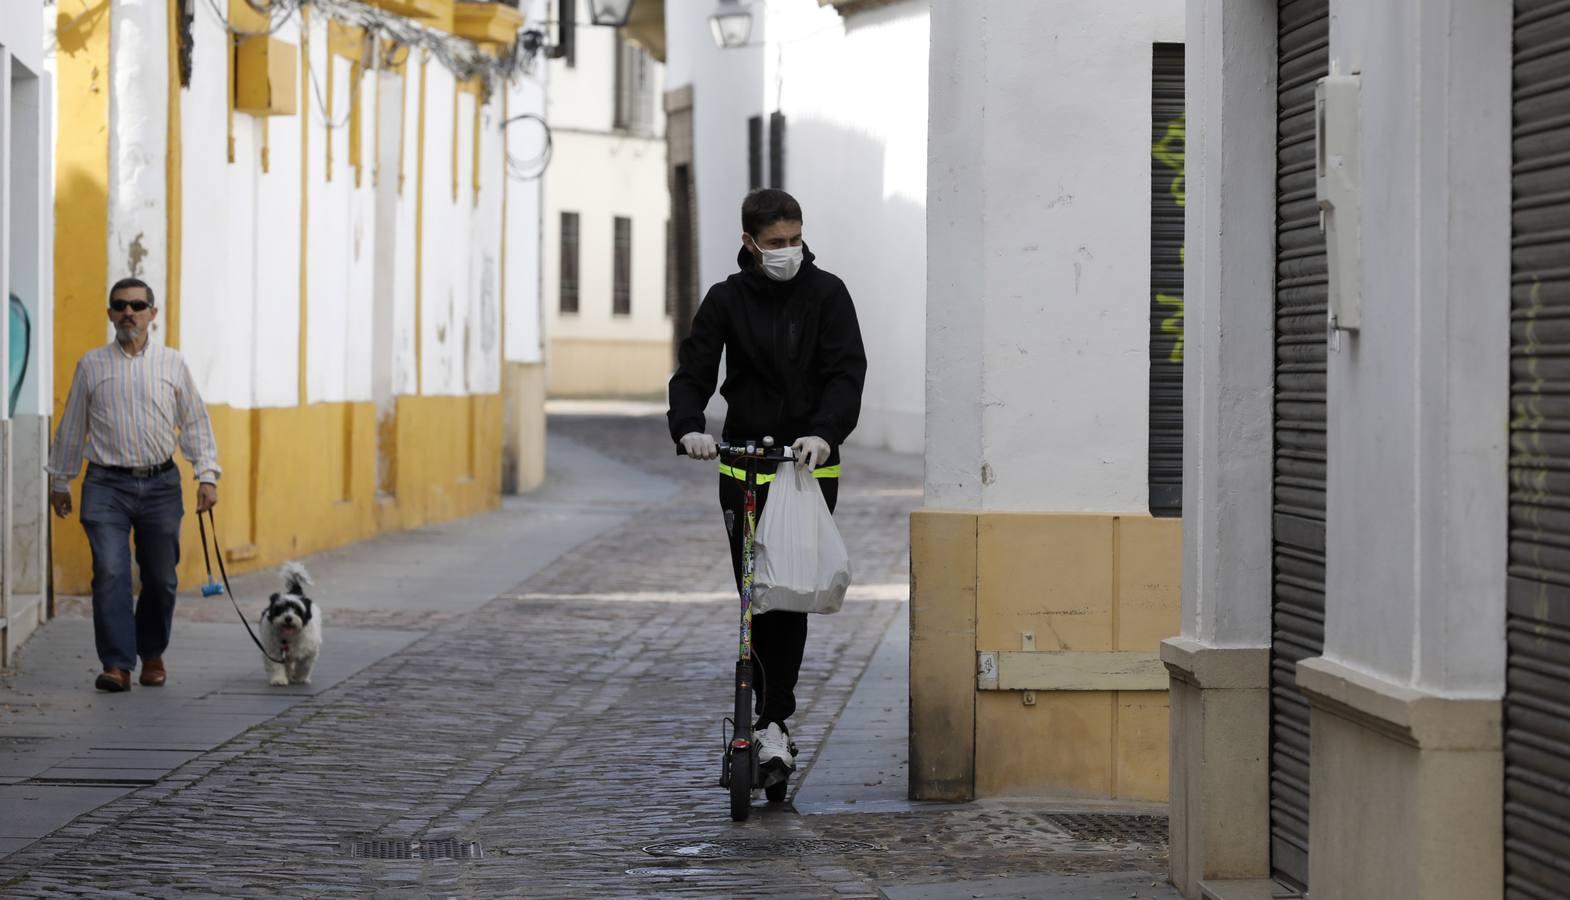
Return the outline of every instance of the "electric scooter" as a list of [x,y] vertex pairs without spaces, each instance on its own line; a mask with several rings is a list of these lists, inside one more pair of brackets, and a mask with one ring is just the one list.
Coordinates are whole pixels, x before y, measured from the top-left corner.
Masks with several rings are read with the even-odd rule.
[[760,442],[752,441],[738,445],[719,443],[717,448],[724,464],[743,474],[744,498],[742,561],[740,639],[736,670],[734,716],[724,720],[722,727],[725,743],[720,784],[730,791],[732,821],[743,822],[750,816],[752,790],[762,786],[770,803],[783,802],[789,783],[785,778],[763,786],[753,733],[752,592],[755,567],[754,542],[757,524],[758,465],[765,463],[775,464],[795,459],[791,446],[776,448],[770,436]]

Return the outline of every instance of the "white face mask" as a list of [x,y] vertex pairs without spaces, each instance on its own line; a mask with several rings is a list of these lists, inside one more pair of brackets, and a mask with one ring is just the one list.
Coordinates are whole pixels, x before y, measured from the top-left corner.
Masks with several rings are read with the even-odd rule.
[[803,263],[803,246],[796,246],[773,250],[760,248],[762,268],[767,277],[777,281],[789,281],[795,277]]

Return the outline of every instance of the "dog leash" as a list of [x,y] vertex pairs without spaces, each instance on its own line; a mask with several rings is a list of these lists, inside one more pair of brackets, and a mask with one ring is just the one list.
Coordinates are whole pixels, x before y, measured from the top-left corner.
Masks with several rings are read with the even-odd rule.
[[255,633],[238,604],[228,580],[221,549],[219,545],[218,532],[212,509],[199,512],[197,516],[207,575],[207,584],[203,588],[204,597],[209,595],[209,586],[216,587],[213,577],[211,559],[209,553],[206,523],[203,516],[212,521],[212,552],[217,556],[224,593],[229,596],[236,612],[256,646],[266,659],[277,664],[283,664],[287,661],[283,658],[276,658],[269,654]]

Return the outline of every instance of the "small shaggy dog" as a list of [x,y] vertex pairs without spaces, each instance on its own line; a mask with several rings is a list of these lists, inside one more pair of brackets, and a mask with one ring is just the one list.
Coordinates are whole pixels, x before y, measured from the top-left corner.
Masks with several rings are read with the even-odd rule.
[[272,594],[269,603],[260,620],[262,642],[268,655],[283,662],[265,661],[270,685],[308,684],[321,646],[321,611],[304,592],[304,585],[311,583],[311,579],[304,567],[296,562],[288,562],[281,568],[285,592]]

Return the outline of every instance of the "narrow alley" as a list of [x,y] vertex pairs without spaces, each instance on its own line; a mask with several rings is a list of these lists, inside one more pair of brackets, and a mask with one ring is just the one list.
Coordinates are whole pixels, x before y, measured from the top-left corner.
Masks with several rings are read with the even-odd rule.
[[[674,458],[659,416],[563,406],[551,421],[549,487],[486,516],[390,536],[309,559],[326,622],[322,663],[314,686],[272,689],[226,598],[183,597],[167,688],[106,695],[83,690],[95,668],[87,607],[67,608],[29,643],[4,683],[8,704],[0,721],[0,854],[0,894],[7,896],[392,896],[1167,897],[1164,808],[1152,805],[1124,834],[1095,834],[1094,807],[1019,801],[927,805],[906,801],[908,513],[921,502],[919,458],[850,452],[838,520],[850,546],[857,583],[840,614],[813,618],[795,723],[802,754],[789,805],[763,807],[744,825],[731,824],[719,779],[720,721],[728,706],[735,607],[710,468]],[[276,575],[266,571],[235,580],[242,604],[253,616]]]

